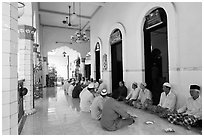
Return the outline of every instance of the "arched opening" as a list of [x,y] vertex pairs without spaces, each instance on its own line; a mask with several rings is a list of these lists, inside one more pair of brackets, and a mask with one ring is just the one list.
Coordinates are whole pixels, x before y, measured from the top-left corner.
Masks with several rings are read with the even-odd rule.
[[62,84],[65,79],[76,78],[76,77],[80,72],[80,67],[79,65],[81,54],[75,50],[72,49],[66,46],[64,46],[52,50],[48,52],[48,73],[46,81],[47,86],[50,87],[54,86],[54,82],[58,82],[55,84],[60,85],[60,81]]
[[145,23],[143,28],[144,34],[144,44],[145,72],[145,81],[147,84],[147,88],[151,90],[152,92],[153,104],[158,104],[160,99],[160,95],[162,91],[162,85],[165,81],[169,82],[169,72],[168,67],[169,69],[168,56],[168,47],[167,18],[166,12],[161,8],[157,8],[145,17]]
[[118,86],[119,81],[122,81],[123,79],[123,70],[122,53],[122,38],[121,31],[118,29],[114,30],[111,34],[110,38],[111,52],[111,60],[112,76],[112,90],[113,98],[117,97],[117,94],[119,93],[114,93],[118,91],[116,90]]
[[100,77],[100,46],[99,42],[96,43],[95,52],[95,61],[96,75],[96,81],[99,81]]

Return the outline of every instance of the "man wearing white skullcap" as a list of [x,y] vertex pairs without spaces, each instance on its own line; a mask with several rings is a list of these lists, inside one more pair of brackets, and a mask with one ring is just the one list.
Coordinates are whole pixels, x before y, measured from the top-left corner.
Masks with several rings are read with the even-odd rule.
[[84,88],[80,94],[79,96],[80,98],[80,107],[81,111],[86,112],[90,112],[90,107],[94,99],[94,84],[92,83],[90,83],[87,88]]
[[91,116],[93,119],[100,120],[101,118],[102,113],[103,105],[105,102],[109,97],[107,97],[107,90],[105,89],[103,89],[100,94],[99,96],[95,97],[92,103],[91,108]]
[[191,97],[188,98],[184,106],[177,110],[177,113],[173,114],[169,114],[168,116],[168,120],[170,123],[179,124],[184,126],[188,129],[192,128],[190,127],[194,125],[195,125],[197,121],[202,119],[202,101],[200,95],[200,86],[193,84],[195,85],[190,85],[190,93]]
[[133,103],[134,107],[139,108],[141,108],[144,104],[146,100],[152,100],[152,94],[150,90],[146,88],[147,84],[144,82],[143,81],[140,85],[140,89],[139,94],[137,101],[134,101]]
[[139,90],[140,90],[136,82],[133,82],[132,87],[132,89],[126,98],[125,102],[130,105],[132,106],[133,104],[132,105],[133,101],[136,101],[139,95]]
[[162,92],[160,97],[160,101],[158,105],[159,106],[163,107],[161,108],[166,108],[170,110],[171,111],[173,111],[175,109],[176,101],[176,96],[172,90],[171,89],[171,85],[167,82],[166,81],[163,85],[163,91],[165,92]]

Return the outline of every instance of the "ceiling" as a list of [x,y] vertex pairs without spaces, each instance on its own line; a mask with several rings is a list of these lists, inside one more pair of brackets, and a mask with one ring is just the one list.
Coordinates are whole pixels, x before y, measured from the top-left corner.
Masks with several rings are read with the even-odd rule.
[[[90,31],[90,22],[91,18],[95,15],[100,8],[104,6],[105,2],[81,2],[81,15],[79,12],[79,2],[40,2],[38,3],[40,18],[40,24],[44,26],[55,27],[62,28],[75,29],[79,29],[80,27],[80,16],[81,18],[81,28],[83,31],[88,30],[86,31]],[[63,22],[61,22],[67,18],[65,17],[69,17],[69,10],[68,6],[71,6],[70,11],[70,15],[72,15],[74,10],[77,16],[78,17],[74,19],[70,18],[71,19],[70,23],[74,25],[72,26],[68,26],[68,24],[63,24]]]

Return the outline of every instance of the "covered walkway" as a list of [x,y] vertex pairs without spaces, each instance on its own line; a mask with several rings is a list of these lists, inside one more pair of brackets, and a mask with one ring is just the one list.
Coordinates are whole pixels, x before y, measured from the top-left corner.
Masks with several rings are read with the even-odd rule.
[[[69,96],[65,95],[64,91],[62,87],[48,88],[44,89],[43,93],[43,97],[35,101],[35,107],[37,111],[36,113],[27,117],[25,124],[21,133],[21,135],[49,135],[47,134],[54,135],[84,135],[88,134],[95,135],[106,135],[104,134],[113,135],[134,135],[132,134],[139,135],[158,135],[162,134],[167,135],[194,135],[201,134],[200,132],[194,129],[190,130],[186,130],[185,128],[168,123],[168,121],[162,119],[155,115],[145,112],[142,110],[135,109],[129,106],[125,106],[123,103],[125,109],[127,109],[129,113],[138,115],[138,117],[133,125],[121,129],[117,131],[111,132],[106,131],[101,128],[99,121],[91,119],[91,115],[88,113],[80,112],[79,103],[79,99],[74,99]],[[170,127],[176,131],[172,133],[167,133],[163,130]],[[151,125],[144,124],[147,120],[155,121],[155,123]]]

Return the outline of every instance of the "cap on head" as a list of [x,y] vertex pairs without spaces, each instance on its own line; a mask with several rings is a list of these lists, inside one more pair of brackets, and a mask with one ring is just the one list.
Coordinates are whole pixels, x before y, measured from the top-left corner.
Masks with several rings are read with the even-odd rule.
[[135,82],[133,82],[133,85],[137,86],[137,83]]
[[94,84],[92,83],[91,83],[88,85],[88,89],[93,89],[94,88]]
[[144,82],[140,83],[145,87],[148,85]]
[[100,94],[104,96],[107,95],[107,90],[105,89],[103,89]]
[[170,83],[166,82],[162,85],[170,88],[171,88],[171,87]]
[[200,93],[200,86],[196,85],[197,84],[192,84],[191,86],[190,84],[190,89],[195,89],[199,91]]

